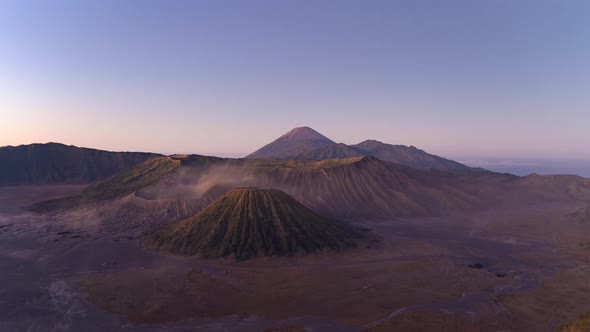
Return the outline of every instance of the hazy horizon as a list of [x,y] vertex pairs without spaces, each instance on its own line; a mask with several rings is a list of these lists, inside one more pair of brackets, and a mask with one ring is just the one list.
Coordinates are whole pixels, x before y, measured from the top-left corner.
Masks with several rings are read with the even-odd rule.
[[437,155],[460,160],[538,160],[587,160],[590,143],[587,89],[590,84],[590,28],[586,16],[590,3],[579,1],[492,1],[488,2],[458,1],[376,1],[362,4],[352,1],[300,2],[144,1],[141,7],[117,1],[5,1],[0,4],[0,106],[0,146],[50,141],[109,150],[131,150],[175,153],[186,152],[227,156],[250,153],[292,128],[306,124],[338,142],[354,144],[370,138],[393,144],[413,145]]
[[[542,159],[510,158],[496,158],[487,156],[475,155],[442,155],[432,151],[425,151],[446,158],[457,161],[471,167],[479,167],[500,173],[508,173],[520,176],[525,176],[534,173],[545,175],[566,174],[577,175],[590,178],[590,159]],[[227,158],[242,158],[254,151],[242,152],[222,152],[180,151],[166,151],[144,150],[131,149],[127,150],[108,150],[112,151],[139,152],[148,152],[157,153],[165,155],[182,154],[189,154],[206,155]],[[57,143],[76,146],[86,148],[98,148],[91,146],[83,146],[61,142],[33,142],[42,144],[47,143]],[[356,142],[351,144],[361,143]]]

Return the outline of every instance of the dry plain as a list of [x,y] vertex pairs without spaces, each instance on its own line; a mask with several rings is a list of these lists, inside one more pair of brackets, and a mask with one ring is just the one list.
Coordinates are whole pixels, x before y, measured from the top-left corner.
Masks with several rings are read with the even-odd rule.
[[1,187],[0,263],[3,271],[0,295],[0,326],[3,331],[43,331],[50,324],[58,330],[111,330],[134,331],[169,330],[222,331],[431,331],[552,331],[590,309],[589,252],[584,244],[590,225],[573,220],[567,215],[581,207],[581,203],[561,203],[511,207],[440,217],[385,220],[348,220],[353,224],[370,229],[372,236],[353,249],[323,252],[304,256],[259,258],[243,261],[180,256],[144,249],[139,239],[147,222],[158,223],[145,214],[111,213],[108,205],[40,215],[24,211],[20,207],[45,198],[80,190],[80,186],[26,187]]

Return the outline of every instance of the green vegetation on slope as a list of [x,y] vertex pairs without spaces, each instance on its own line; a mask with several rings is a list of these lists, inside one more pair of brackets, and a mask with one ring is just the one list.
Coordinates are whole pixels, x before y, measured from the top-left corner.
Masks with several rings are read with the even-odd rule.
[[317,251],[323,249],[339,249],[355,246],[355,239],[359,237],[359,233],[349,226],[321,217],[284,192],[275,189],[239,188],[230,191],[195,216],[146,235],[146,243],[150,246],[178,254],[191,255],[200,254],[207,257],[219,257],[232,255],[239,259],[243,259],[254,256],[278,256]]
[[562,332],[586,332],[590,331],[590,313],[586,313],[577,319],[564,326],[563,326],[557,331]]
[[173,158],[180,160],[183,166],[194,168],[205,167],[216,165],[248,167],[265,172],[273,169],[276,167],[282,167],[308,169],[322,169],[351,164],[368,157],[356,157],[336,159],[316,160],[273,159],[237,159],[195,155],[174,155]]
[[171,171],[180,166],[180,161],[169,157],[157,157],[148,160],[141,164],[126,170],[112,177],[98,183],[89,186],[78,194],[61,198],[44,201],[33,205],[32,210],[36,212],[46,212],[75,207],[79,205],[89,203],[107,200],[130,194],[142,188],[153,184],[159,181],[163,175]]

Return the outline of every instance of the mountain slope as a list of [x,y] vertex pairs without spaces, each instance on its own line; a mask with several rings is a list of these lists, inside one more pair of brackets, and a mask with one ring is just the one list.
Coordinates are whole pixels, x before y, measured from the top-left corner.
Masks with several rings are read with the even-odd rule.
[[249,155],[245,158],[270,158],[289,159],[304,152],[304,151],[335,144],[336,143],[322,135],[309,127],[299,127],[291,130],[277,139]]
[[76,184],[93,182],[104,179],[145,161],[150,158],[159,155],[148,153],[124,152],[111,152],[65,145],[57,143],[49,143],[45,144],[37,144],[0,147],[0,185],[55,184]]
[[260,183],[261,186],[278,188],[285,191],[314,210],[326,215],[343,218],[353,217],[386,218],[409,216],[442,215],[454,210],[468,208],[477,205],[478,201],[475,197],[455,185],[455,176],[434,174],[379,160],[374,157],[362,157],[339,166],[316,169],[277,167],[266,173]]
[[338,143],[304,151],[295,156],[294,155],[294,159],[315,160],[340,159],[350,158],[357,157],[362,157],[362,154],[352,149],[348,146],[342,143]]
[[256,188],[239,188],[228,192],[195,216],[157,231],[147,236],[146,240],[149,245],[175,253],[190,255],[199,254],[210,257],[234,256],[241,259],[256,256],[292,255],[301,252],[311,252],[327,248],[338,249],[354,246],[358,234],[346,225],[321,217],[282,191],[272,189],[268,190]]
[[430,154],[413,146],[408,147],[403,145],[395,145],[383,143],[375,140],[367,140],[358,144],[349,146],[355,151],[363,155],[376,157],[381,160],[393,162],[415,168],[419,169],[447,171],[460,170],[475,170],[472,168],[457,162]]
[[387,219],[404,217],[449,215],[454,212],[494,208],[506,204],[510,205],[562,201],[590,201],[590,180],[571,176],[538,176],[520,177],[489,172],[436,172],[421,170],[369,157],[324,160],[320,161],[267,159],[228,159],[191,155],[193,156],[155,158],[124,173],[90,187],[78,196],[47,201],[37,204],[34,210],[41,212],[74,207],[82,204],[120,199],[134,192],[137,199],[151,200],[155,202],[197,200],[205,195],[211,199],[217,199],[228,190],[240,187],[253,187],[274,188],[284,191],[312,210],[325,216],[339,219],[348,218],[370,218]]
[[569,215],[570,218],[575,221],[582,223],[590,223],[590,205],[585,207],[581,208],[570,214]]
[[457,162],[433,155],[412,146],[395,145],[383,143],[375,140],[367,140],[358,144],[349,146],[341,143],[337,144],[309,127],[302,127],[293,129],[279,138],[246,157],[247,158],[265,158],[288,159],[315,160],[337,159],[367,156],[373,156],[379,159],[423,170],[454,171],[486,171],[482,169],[472,168]]
[[158,183],[161,179],[163,175],[168,173],[180,166],[180,161],[170,157],[155,157],[122,172],[114,176],[87,187],[78,194],[55,199],[51,199],[34,204],[31,208],[32,211],[39,212],[47,212],[78,207],[84,204],[93,203],[121,197],[135,192],[145,187]]

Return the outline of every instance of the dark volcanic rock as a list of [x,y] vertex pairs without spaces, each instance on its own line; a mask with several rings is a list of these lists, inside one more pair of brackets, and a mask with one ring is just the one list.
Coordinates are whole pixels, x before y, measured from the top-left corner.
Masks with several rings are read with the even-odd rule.
[[0,147],[0,185],[27,185],[66,184],[79,184],[93,182],[107,178],[157,155],[149,153],[125,152],[112,152],[71,146],[55,143],[37,144]]

